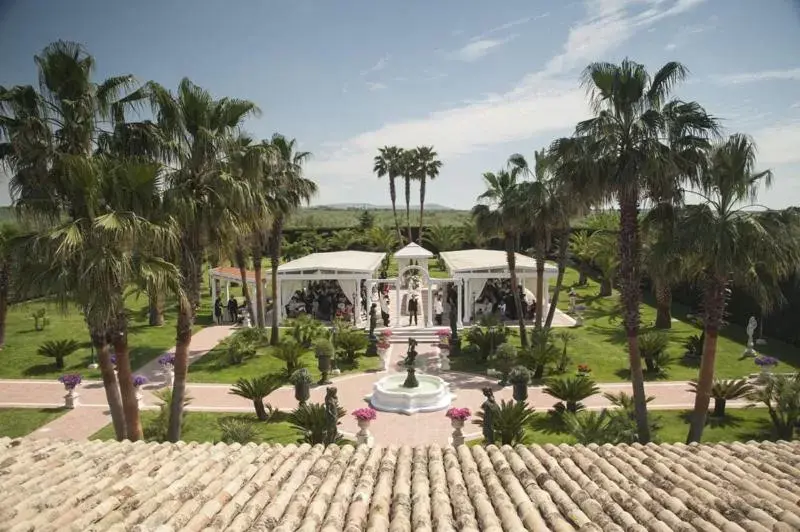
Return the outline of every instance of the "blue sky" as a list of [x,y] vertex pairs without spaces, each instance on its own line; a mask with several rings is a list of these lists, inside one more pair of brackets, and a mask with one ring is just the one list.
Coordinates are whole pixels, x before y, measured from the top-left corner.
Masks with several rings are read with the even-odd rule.
[[[444,163],[439,179],[428,185],[427,201],[467,209],[482,190],[481,173],[501,167],[512,152],[528,154],[571,132],[575,122],[587,116],[585,97],[578,85],[580,70],[594,60],[618,61],[627,56],[654,70],[669,59],[684,62],[693,74],[676,92],[681,98],[697,100],[724,121],[727,130],[751,133],[759,144],[760,166],[775,170],[774,187],[761,195],[761,203],[777,208],[800,203],[800,10],[792,0],[603,0],[406,1],[398,2],[355,0],[344,2],[297,0],[286,2],[240,0],[232,2],[147,0],[133,2],[0,0],[0,85],[35,82],[33,55],[56,38],[82,42],[97,60],[97,79],[124,72],[174,88],[184,75],[217,95],[251,99],[263,110],[245,129],[260,138],[277,131],[296,138],[314,156],[306,172],[321,185],[315,204],[345,202],[388,204],[388,185],[371,174],[372,160],[379,146],[434,144]],[[9,203],[6,183],[0,185],[0,204]]]

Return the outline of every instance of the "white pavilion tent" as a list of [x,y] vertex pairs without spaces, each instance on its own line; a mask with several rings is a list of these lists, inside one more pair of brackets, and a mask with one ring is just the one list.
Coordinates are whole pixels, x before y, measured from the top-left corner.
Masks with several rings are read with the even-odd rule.
[[[476,301],[480,296],[489,279],[508,279],[510,276],[505,251],[479,249],[442,252],[440,256],[451,277],[456,280],[459,288],[459,300],[465,302],[464,308],[463,323],[471,323],[473,311]],[[528,256],[516,253],[516,274],[519,282],[527,293],[536,294],[536,260]],[[557,269],[553,264],[545,263],[544,276],[544,298],[545,304],[549,303],[549,279],[557,275]]]
[[427,272],[428,268],[428,260],[434,257],[434,254],[430,251],[419,245],[417,243],[411,242],[401,249],[394,253],[394,258],[396,259],[398,266],[398,271],[402,271],[406,267],[414,263],[415,265],[423,267]]

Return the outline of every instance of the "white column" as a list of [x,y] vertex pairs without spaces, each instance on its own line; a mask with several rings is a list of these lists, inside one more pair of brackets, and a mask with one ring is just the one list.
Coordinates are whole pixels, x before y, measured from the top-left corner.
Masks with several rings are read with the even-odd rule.
[[[361,279],[356,279],[356,288],[354,306],[354,311],[356,319],[356,327],[362,327],[363,323],[362,319],[361,296]],[[369,309],[369,303],[368,305],[368,311]]]
[[[465,304],[464,296],[465,290],[464,283],[462,279],[458,279],[458,290],[457,315],[457,327],[462,329],[463,325],[462,308],[464,308],[468,305]],[[464,307],[461,305],[464,304]]]
[[230,281],[226,281],[226,296],[225,301],[227,302],[230,298]]
[[282,282],[278,276],[276,293],[277,295],[277,301],[274,302],[279,318],[279,323],[282,323],[285,316],[285,308],[283,304],[283,295],[282,293],[283,289]]
[[433,295],[432,284],[429,280],[427,289],[428,293],[428,297],[426,313],[425,318],[426,327],[431,328],[433,325]]
[[396,322],[398,326],[401,326],[401,302],[400,279],[399,276],[395,284],[396,300]]
[[[216,290],[216,280],[210,270],[209,271],[209,283],[211,287],[211,295],[212,305],[214,304],[213,303],[216,299],[217,295]],[[212,311],[212,316],[213,314],[213,309]]]
[[468,324],[472,322],[472,303],[471,292],[472,280],[468,278],[464,283],[463,291],[464,295],[464,315],[463,322]]

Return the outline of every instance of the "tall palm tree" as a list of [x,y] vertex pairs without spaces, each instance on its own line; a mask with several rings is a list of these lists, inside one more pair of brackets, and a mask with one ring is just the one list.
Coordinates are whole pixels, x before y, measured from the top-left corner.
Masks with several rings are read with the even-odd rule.
[[390,196],[392,207],[394,223],[396,228],[398,241],[402,242],[402,234],[400,230],[396,209],[396,178],[401,175],[401,161],[403,149],[396,146],[385,146],[379,149],[379,155],[375,156],[374,161],[373,172],[377,174],[379,178],[386,176],[389,182]]
[[784,300],[779,283],[797,269],[800,259],[800,214],[797,210],[752,212],[745,209],[754,205],[761,185],[770,186],[772,177],[770,170],[756,172],[756,146],[746,135],[735,134],[712,148],[707,166],[700,174],[696,186],[703,203],[686,206],[677,223],[677,233],[681,241],[680,249],[689,256],[693,271],[697,272],[695,280],[703,289],[703,304],[705,336],[694,409],[687,442],[698,442],[702,438],[713,383],[717,341],[726,303],[726,288],[732,284],[758,301],[762,308],[769,309]]
[[[638,336],[640,316],[641,248],[638,216],[641,200],[656,177],[651,170],[657,164],[672,164],[668,157],[665,161],[661,139],[669,127],[670,116],[664,109],[673,87],[685,77],[688,72],[682,64],[675,62],[666,63],[651,77],[643,65],[625,59],[620,64],[592,63],[583,71],[582,84],[588,91],[594,117],[578,124],[576,134],[592,146],[590,151],[593,156],[587,160],[588,193],[602,201],[617,200],[620,208],[620,229],[618,237],[620,267],[619,271],[621,298],[624,314],[624,325],[627,341],[639,442],[649,442],[650,437],[642,368],[638,345]],[[698,112],[693,116],[688,113],[683,118],[697,137],[707,137],[716,131],[715,123],[708,123],[708,115]]]
[[14,281],[20,272],[18,254],[20,252],[21,234],[20,228],[16,224],[10,223],[0,224],[0,350],[5,346],[6,321],[9,302],[10,290]]
[[226,147],[236,135],[245,119],[259,111],[256,105],[250,101],[227,98],[216,99],[207,91],[184,78],[174,94],[156,83],[148,83],[147,91],[158,126],[167,142],[166,158],[172,169],[166,177],[165,206],[178,222],[180,229],[179,261],[183,291],[187,299],[178,311],[175,362],[175,374],[168,434],[169,441],[177,441],[180,437],[189,349],[193,327],[200,302],[201,271],[206,249],[214,227],[236,225],[236,213],[241,209],[246,210],[251,197],[249,186],[231,175],[224,159]]
[[483,176],[487,190],[478,197],[479,204],[472,208],[472,216],[479,231],[489,238],[499,236],[503,239],[513,296],[517,315],[519,322],[519,328],[522,347],[527,347],[528,343],[523,314],[516,273],[516,249],[518,237],[527,224],[525,211],[517,178],[518,172],[515,168],[510,170],[501,170],[496,173],[486,172]]
[[279,341],[279,298],[277,277],[281,254],[281,245],[283,238],[283,231],[286,220],[292,214],[304,203],[308,203],[318,190],[315,182],[303,176],[303,166],[311,156],[311,152],[297,151],[296,140],[287,138],[277,133],[272,138],[270,143],[275,152],[276,159],[273,174],[273,184],[270,188],[271,197],[269,203],[272,214],[272,224],[269,243],[271,263],[272,296],[275,307],[272,317],[271,337],[270,341],[271,345],[277,345]]
[[411,229],[410,216],[411,186],[412,181],[418,179],[420,174],[419,167],[418,148],[404,150],[401,155],[400,162],[400,171],[404,181],[406,212],[406,219],[407,241],[409,243],[413,241]]
[[438,175],[443,163],[438,158],[438,154],[434,151],[433,146],[421,146],[416,149],[417,155],[418,171],[417,178],[420,184],[420,206],[419,225],[418,242],[422,242],[424,208],[426,189],[426,183],[427,179],[434,180]]

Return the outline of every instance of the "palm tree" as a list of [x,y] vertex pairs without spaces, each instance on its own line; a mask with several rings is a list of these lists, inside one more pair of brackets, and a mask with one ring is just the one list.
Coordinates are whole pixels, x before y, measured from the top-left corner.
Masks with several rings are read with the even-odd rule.
[[695,275],[693,280],[703,287],[703,318],[705,338],[693,414],[687,441],[694,442],[701,441],[713,384],[717,341],[726,305],[726,289],[732,284],[758,301],[762,309],[768,310],[784,300],[778,283],[795,270],[800,260],[800,215],[797,210],[750,212],[745,209],[755,204],[760,185],[770,186],[772,175],[770,170],[756,172],[756,145],[745,135],[735,134],[712,148],[707,165],[700,174],[696,186],[703,203],[685,206],[676,226],[681,251],[688,255]]
[[[713,416],[720,418],[725,417],[725,410],[728,400],[734,400],[744,397],[753,392],[754,387],[746,378],[739,379],[719,380],[715,379],[712,386],[711,395],[714,399],[714,407]],[[690,390],[694,393],[697,392],[697,381],[689,381]]]
[[678,249],[674,228],[673,206],[669,204],[663,204],[648,213],[643,224],[643,250],[642,263],[645,271],[651,279],[653,292],[656,302],[656,312],[655,329],[670,329],[672,320],[671,310],[672,302],[672,287],[682,278],[683,258]]
[[472,216],[478,229],[486,237],[502,236],[504,244],[515,306],[518,319],[521,344],[523,348],[528,346],[520,295],[517,289],[518,283],[516,273],[516,249],[518,237],[526,223],[526,214],[524,209],[517,180],[517,170],[501,170],[496,173],[486,172],[483,176],[487,190],[478,197],[479,204],[472,209]]
[[434,180],[438,175],[443,163],[437,158],[438,154],[434,151],[433,146],[421,146],[416,149],[418,170],[417,178],[420,184],[420,206],[419,225],[418,242],[421,242],[423,233],[423,226],[424,206],[426,190],[426,179]]
[[0,224],[0,349],[4,348],[5,342],[6,322],[9,303],[10,290],[13,282],[19,273],[17,253],[21,252],[19,244],[21,240],[19,227],[15,224],[9,223]]
[[44,342],[37,350],[37,354],[55,359],[55,364],[57,369],[64,369],[64,359],[76,351],[81,345],[73,339],[67,339],[65,340],[52,340]]
[[240,378],[232,388],[229,393],[252,401],[258,419],[265,422],[268,418],[263,399],[282,386],[282,376],[271,374],[251,379]]
[[558,378],[551,379],[547,382],[547,386],[543,390],[544,393],[562,401],[553,408],[557,412],[568,412],[575,413],[586,407],[581,401],[591,396],[600,393],[600,389],[592,379],[581,376]]
[[147,84],[147,91],[159,129],[166,140],[165,156],[173,169],[166,175],[165,207],[176,219],[180,228],[179,260],[183,291],[187,299],[185,304],[179,305],[175,359],[175,373],[168,436],[169,441],[177,441],[180,437],[189,349],[193,327],[200,302],[201,269],[207,245],[213,238],[213,228],[235,225],[238,210],[246,210],[251,197],[249,186],[226,171],[225,150],[246,118],[258,112],[256,105],[250,101],[227,98],[214,99],[209,92],[185,78],[180,82],[176,94],[153,82]]
[[278,282],[277,277],[281,254],[281,246],[285,221],[293,213],[304,203],[308,203],[317,191],[317,184],[303,176],[303,166],[310,157],[310,152],[297,152],[295,139],[290,140],[276,132],[270,142],[276,157],[275,167],[272,174],[272,185],[268,202],[272,215],[272,224],[269,243],[271,263],[272,296],[275,306],[275,310],[272,315],[271,345],[277,345],[279,341]]
[[385,146],[379,149],[379,154],[374,159],[374,163],[373,172],[377,174],[379,178],[384,176],[388,177],[393,215],[398,241],[402,242],[402,234],[400,230],[396,209],[396,178],[401,175],[401,160],[403,152],[402,148],[395,146]]
[[[621,296],[624,312],[624,324],[627,341],[639,442],[648,442],[650,438],[642,368],[637,343],[640,317],[641,283],[639,222],[638,217],[641,199],[660,175],[652,170],[655,166],[674,164],[665,154],[661,139],[669,129],[670,114],[664,109],[674,85],[686,77],[687,70],[678,62],[668,62],[651,77],[643,65],[625,59],[619,65],[608,63],[592,63],[584,70],[582,84],[588,90],[594,117],[578,124],[576,134],[589,145],[592,156],[585,161],[586,170],[575,178],[588,181],[585,191],[600,202],[616,199],[620,208],[620,229],[618,237],[620,267],[619,272]],[[707,137],[716,131],[716,126],[697,105],[696,112],[683,115],[685,127],[698,137]]]
[[420,173],[419,166],[418,148],[404,150],[401,155],[399,164],[400,172],[404,179],[404,183],[406,210],[406,220],[407,240],[409,243],[413,241],[411,229],[410,218],[411,182],[419,178]]
[[484,248],[487,244],[488,239],[478,228],[474,219],[471,218],[464,221],[458,228],[460,235],[461,241],[466,244],[473,246],[476,248]]
[[438,253],[455,249],[462,243],[462,237],[461,232],[458,227],[450,225],[445,225],[437,224],[426,228],[423,240],[433,248]]

